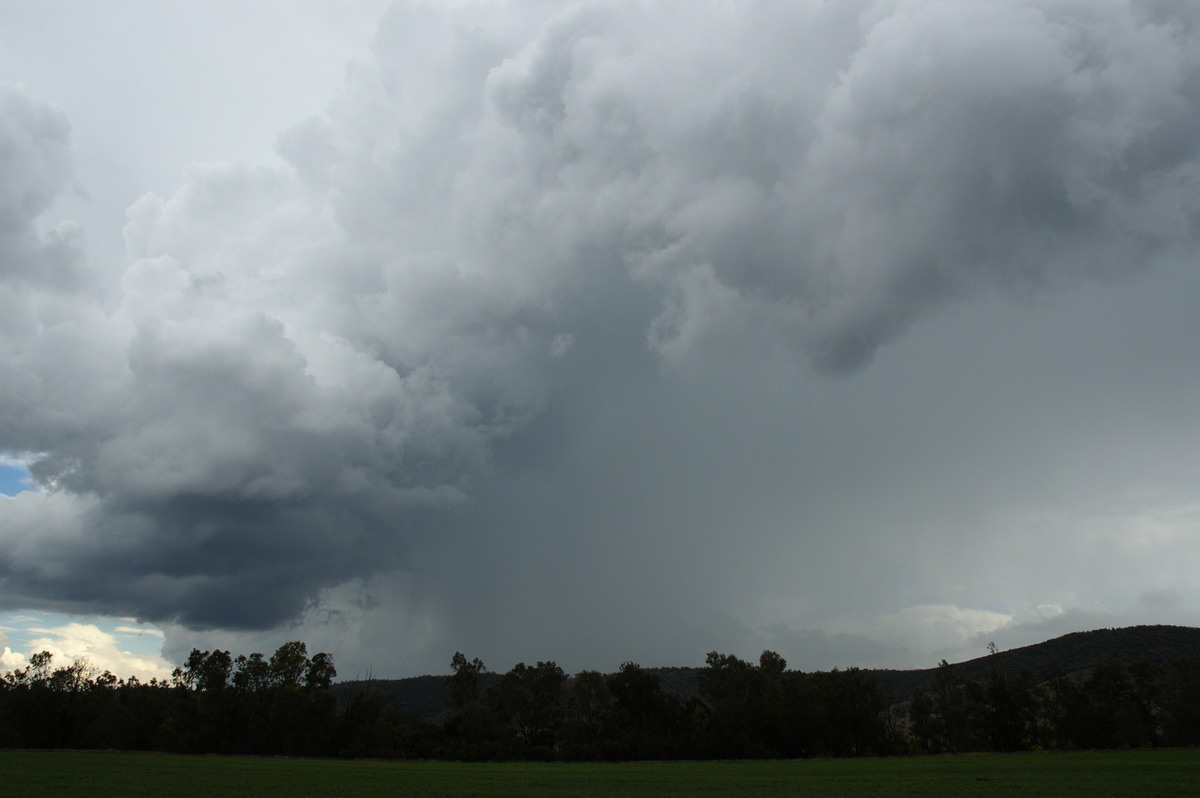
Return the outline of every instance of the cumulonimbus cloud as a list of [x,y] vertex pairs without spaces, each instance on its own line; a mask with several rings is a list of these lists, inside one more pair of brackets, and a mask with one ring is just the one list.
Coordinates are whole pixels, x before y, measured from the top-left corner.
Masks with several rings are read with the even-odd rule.
[[1159,252],[1192,248],[1200,221],[1200,14],[1187,3],[894,1],[885,3],[398,6],[382,21],[372,59],[357,66],[327,110],[281,135],[285,168],[222,164],[192,167],[172,197],[144,196],[128,209],[127,261],[116,284],[83,262],[71,226],[49,227],[43,213],[71,178],[68,116],[21,91],[0,94],[0,304],[0,449],[40,454],[30,470],[45,490],[0,503],[0,602],[113,612],[198,626],[265,627],[294,617],[318,591],[400,565],[412,536],[487,534],[435,520],[473,501],[513,434],[554,413],[594,412],[581,385],[667,370],[718,369],[731,358],[786,356],[821,373],[853,373],[920,319],[949,303],[996,290],[1022,295],[1085,278],[1108,278],[1143,269]]

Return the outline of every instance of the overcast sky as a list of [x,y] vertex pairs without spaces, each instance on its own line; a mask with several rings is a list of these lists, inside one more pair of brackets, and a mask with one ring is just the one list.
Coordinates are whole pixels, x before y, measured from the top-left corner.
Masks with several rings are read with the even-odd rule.
[[[0,478],[0,610],[80,638],[84,628],[162,638],[165,660],[179,663],[191,647],[268,651],[290,638],[333,652],[343,678],[444,673],[456,649],[505,671],[518,661],[553,659],[568,669],[700,664],[710,649],[752,657],[769,647],[803,670],[856,666],[924,667],[1095,627],[1200,621],[1200,268],[1200,7],[1188,0],[847,0],[840,2],[205,3],[0,1]],[[8,622],[9,658],[35,644]]]

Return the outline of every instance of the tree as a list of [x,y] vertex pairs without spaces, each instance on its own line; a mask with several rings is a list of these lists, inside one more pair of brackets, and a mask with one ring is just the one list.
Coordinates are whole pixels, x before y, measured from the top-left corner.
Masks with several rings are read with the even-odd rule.
[[178,685],[200,691],[213,691],[222,689],[227,686],[231,674],[233,661],[228,651],[216,650],[210,653],[193,648],[183,667],[176,667],[172,674],[173,681]]
[[651,723],[658,712],[662,693],[658,676],[643,670],[637,662],[624,662],[620,667],[619,671],[607,679],[608,692],[612,696],[615,708],[624,726],[643,727]]
[[1166,744],[1176,746],[1194,746],[1200,744],[1200,657],[1181,658],[1172,663],[1170,677],[1164,686],[1162,709]]
[[451,666],[453,673],[448,679],[452,701],[457,709],[462,710],[467,706],[478,701],[480,676],[486,669],[484,663],[478,658],[468,661],[465,655],[456,651],[452,659]]
[[327,690],[336,676],[337,672],[331,655],[324,652],[319,652],[312,657],[307,668],[305,676],[305,686],[311,689]]
[[985,678],[984,689],[985,704],[983,716],[984,728],[992,748],[998,751],[1007,752],[1031,748],[1035,742],[1036,732],[1037,704],[1033,679],[1027,671],[1015,678],[1006,677],[998,668],[991,668]]
[[702,725],[695,730],[706,742],[708,755],[739,757],[766,757],[775,755],[788,745],[785,741],[788,734],[785,712],[785,695],[793,678],[786,676],[787,661],[775,651],[763,650],[757,665],[734,656],[711,652],[706,656],[706,666],[699,675],[700,697],[708,709],[707,713],[690,713]]
[[51,671],[52,654],[47,651],[41,651],[30,656],[29,662],[29,666],[26,670],[29,680],[36,685],[47,685]]
[[586,670],[577,674],[574,679],[569,700],[569,711],[573,738],[578,744],[593,745],[598,743],[610,721],[612,699],[607,681],[602,674],[594,670]]
[[943,658],[934,672],[932,697],[935,716],[938,721],[937,729],[938,751],[959,752],[981,750],[985,745],[983,741],[980,721],[981,703],[977,691],[961,677],[953,666]]
[[751,696],[751,711],[754,724],[754,737],[763,750],[773,756],[779,755],[785,745],[788,721],[785,715],[785,676],[787,665],[786,660],[775,651],[765,650],[761,653]]
[[613,699],[612,712],[620,737],[624,743],[624,756],[632,758],[668,758],[677,754],[677,738],[683,723],[683,710],[676,696],[662,691],[660,676],[643,669],[635,662],[624,662],[617,673],[607,677],[608,690]]
[[276,686],[299,687],[309,668],[306,643],[298,641],[283,643],[271,657],[269,663],[269,678],[271,683]]
[[745,756],[749,748],[749,712],[750,684],[753,678],[753,666],[733,655],[723,655],[714,651],[706,655],[706,666],[700,676],[700,695],[711,711],[708,721],[708,742],[712,754],[720,756]]
[[911,734],[922,753],[936,753],[941,745],[940,732],[940,725],[934,714],[934,703],[926,691],[916,690],[912,696],[909,707],[909,726]]
[[527,745],[551,745],[562,713],[562,702],[566,677],[564,672],[554,661],[539,662],[533,667],[520,663],[502,677],[489,692],[487,698],[496,708],[499,715],[507,720]]
[[706,666],[702,671],[699,678],[701,696],[715,713],[727,712],[733,714],[748,705],[753,677],[754,666],[732,655],[726,655],[713,651],[706,655]]
[[816,747],[825,754],[835,756],[857,756],[884,753],[890,749],[889,727],[885,720],[886,701],[875,674],[855,668],[810,674],[807,679],[810,685],[809,692],[817,707],[814,717]]

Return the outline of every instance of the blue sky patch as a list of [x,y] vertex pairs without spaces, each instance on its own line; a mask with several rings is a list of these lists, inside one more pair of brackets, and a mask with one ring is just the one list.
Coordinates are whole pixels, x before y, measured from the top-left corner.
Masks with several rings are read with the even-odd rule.
[[28,471],[22,467],[10,465],[0,464],[0,494],[11,496],[31,488],[26,483],[29,477]]

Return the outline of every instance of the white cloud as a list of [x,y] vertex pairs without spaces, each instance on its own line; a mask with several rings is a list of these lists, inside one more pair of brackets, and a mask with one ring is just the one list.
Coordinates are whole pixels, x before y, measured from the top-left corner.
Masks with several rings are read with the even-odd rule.
[[117,634],[140,636],[147,636],[161,638],[165,635],[161,630],[150,628],[151,629],[133,626],[116,626],[113,631]]
[[4,646],[3,652],[0,652],[0,668],[2,668],[7,672],[25,667],[28,663],[28,658],[24,655],[13,651],[8,646]]
[[1011,624],[1014,616],[1005,613],[946,604],[909,606],[894,612],[863,620],[843,622],[837,625],[842,633],[857,634],[883,643],[893,666],[912,667],[931,667],[941,658],[956,661],[982,656],[986,651],[980,642]]
[[62,667],[82,658],[99,671],[108,671],[122,678],[134,676],[145,682],[154,677],[160,680],[168,678],[174,667],[157,654],[136,654],[122,648],[117,636],[103,630],[95,624],[71,622],[50,628],[29,628],[24,631],[31,636],[25,646],[28,650],[23,653],[15,652],[6,646],[3,656],[5,668],[23,667],[32,654],[44,651],[51,652],[53,667]]

